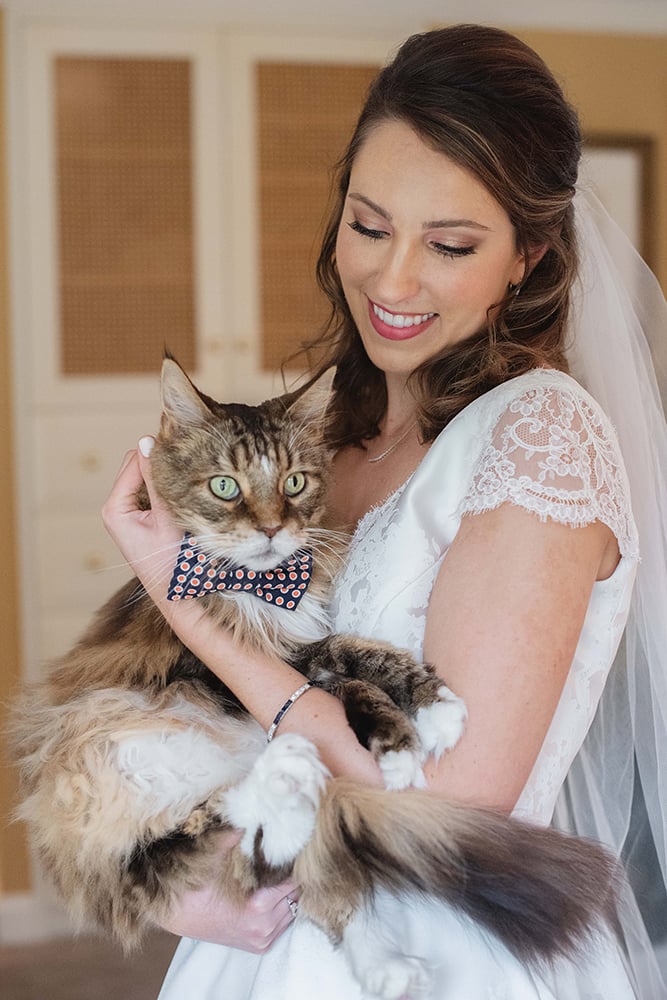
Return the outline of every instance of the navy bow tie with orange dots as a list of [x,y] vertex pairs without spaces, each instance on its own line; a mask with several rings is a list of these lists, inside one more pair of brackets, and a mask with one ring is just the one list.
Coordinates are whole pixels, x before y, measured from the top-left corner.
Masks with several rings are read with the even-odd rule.
[[251,593],[268,603],[294,611],[307,588],[312,575],[312,554],[307,550],[291,556],[274,569],[267,571],[258,571],[225,563],[223,568],[219,568],[218,563],[199,549],[194,535],[186,534],[183,539],[166,598],[172,601],[193,599],[207,594],[226,591]]

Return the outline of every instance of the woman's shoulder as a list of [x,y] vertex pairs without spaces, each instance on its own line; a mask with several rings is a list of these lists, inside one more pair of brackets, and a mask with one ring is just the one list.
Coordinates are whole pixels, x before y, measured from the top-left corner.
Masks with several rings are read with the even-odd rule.
[[535,368],[512,378],[485,392],[463,409],[441,433],[440,438],[462,436],[474,440],[480,445],[486,444],[497,433],[499,428],[529,415],[542,422],[545,428],[566,425],[570,426],[575,416],[586,427],[595,429],[596,437],[618,451],[615,431],[601,406],[575,378],[561,370],[546,368]]
[[543,519],[549,518],[573,525],[584,525],[598,518],[608,524],[620,540],[622,552],[636,555],[637,543],[624,464],[613,427],[600,406],[578,382],[565,372],[549,369],[535,369],[498,386],[477,400],[477,412],[470,413],[476,425],[475,455],[470,464],[471,478],[461,509],[469,513],[482,512],[508,500],[536,513]]
[[606,419],[601,407],[577,380],[565,371],[549,368],[535,368],[512,378],[481,395],[472,406],[477,405],[481,411],[486,412],[491,416],[501,413],[523,399],[543,399],[564,400],[568,399],[584,405],[602,419]]

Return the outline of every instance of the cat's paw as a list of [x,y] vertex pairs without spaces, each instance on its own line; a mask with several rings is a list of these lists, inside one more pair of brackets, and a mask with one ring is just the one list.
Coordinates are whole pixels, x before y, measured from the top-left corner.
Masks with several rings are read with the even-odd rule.
[[245,831],[239,846],[248,857],[253,856],[260,832],[262,853],[269,865],[278,866],[291,862],[312,837],[319,800],[329,773],[320,760],[313,744],[298,734],[285,734],[275,738],[256,761],[249,775],[241,783],[225,793],[225,813],[230,823]]
[[414,751],[405,749],[397,751],[388,751],[379,756],[377,761],[383,777],[385,788],[392,790],[400,790],[410,787],[424,788],[426,783],[422,769],[422,757]]
[[432,977],[422,961],[413,957],[398,955],[388,957],[380,964],[369,965],[360,975],[360,980],[365,992],[382,1000],[398,1000],[402,998],[410,999],[431,996]]
[[368,901],[354,912],[343,932],[342,949],[353,975],[364,989],[364,996],[381,998],[381,1000],[415,1000],[419,997],[432,997],[432,975],[428,964],[424,958],[404,954],[396,941],[400,931],[400,904],[396,897]]
[[425,756],[431,754],[437,759],[446,751],[454,747],[462,735],[467,717],[467,710],[463,701],[443,685],[438,690],[438,700],[428,706],[420,708],[415,715],[414,722]]

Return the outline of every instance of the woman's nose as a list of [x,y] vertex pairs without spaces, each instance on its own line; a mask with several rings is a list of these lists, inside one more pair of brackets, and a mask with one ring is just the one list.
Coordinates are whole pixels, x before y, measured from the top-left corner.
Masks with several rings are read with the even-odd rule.
[[381,304],[389,305],[406,301],[414,297],[421,287],[421,266],[418,252],[413,248],[395,243],[387,245],[387,251],[382,260],[377,272],[374,293]]

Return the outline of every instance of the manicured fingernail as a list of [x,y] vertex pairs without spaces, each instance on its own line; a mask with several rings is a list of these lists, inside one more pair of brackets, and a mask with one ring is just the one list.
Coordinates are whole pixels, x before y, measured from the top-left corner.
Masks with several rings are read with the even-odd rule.
[[140,439],[138,443],[139,450],[144,457],[149,457],[153,448],[155,443],[155,439],[150,436],[145,436]]

